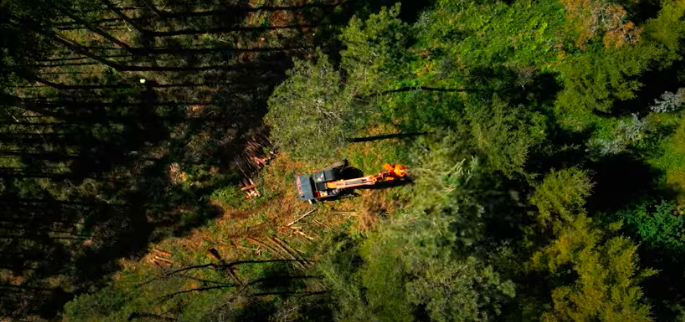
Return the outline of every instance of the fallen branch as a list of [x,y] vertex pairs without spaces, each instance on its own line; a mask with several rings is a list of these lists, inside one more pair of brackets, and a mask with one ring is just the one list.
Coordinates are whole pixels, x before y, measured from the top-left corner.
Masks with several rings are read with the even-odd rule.
[[258,252],[259,250],[259,248],[252,248],[239,245],[235,245],[235,247],[241,249],[246,250],[252,252]]
[[158,261],[153,258],[149,258],[149,262],[157,266],[161,269],[164,270],[171,267],[171,264],[166,262],[162,262]]
[[331,228],[329,226],[315,219],[313,219],[314,222],[318,224],[327,228]]
[[250,184],[252,185],[245,186],[241,188],[241,191],[246,191],[256,188],[256,184]]
[[304,257],[302,252],[294,248],[288,244],[283,240],[275,236],[271,237],[271,238],[274,242],[278,243],[281,247],[285,248],[288,252],[293,254],[294,255],[304,263],[302,264],[307,263],[307,262]]
[[288,257],[292,259],[297,261],[297,263],[302,270],[306,270],[307,267],[305,266],[306,260],[304,260],[299,257],[295,254],[287,249],[272,238],[267,236],[267,240],[273,247],[274,245],[274,249],[284,257]]
[[246,240],[250,243],[259,247],[262,247],[268,251],[273,252],[271,253],[283,256],[280,252],[273,247],[269,246],[269,245],[262,242],[258,240],[254,239],[250,237],[246,237]]
[[154,256],[154,259],[157,260],[165,262],[172,264],[173,262],[173,261],[168,259],[157,256]]
[[303,232],[299,230],[297,230],[294,232],[312,241],[316,239],[307,235]]
[[355,214],[358,212],[354,211],[343,211],[333,210],[328,213],[330,214],[344,214],[342,215],[351,214]]
[[302,219],[314,212],[316,211],[316,208],[314,208],[309,211],[295,220],[291,222],[286,225],[288,227],[292,225]]
[[[237,292],[222,305],[214,308],[212,311],[203,315],[202,319],[213,313],[222,309],[229,305],[233,302],[246,291],[248,287],[254,284],[262,281],[266,279],[270,279],[274,277],[266,277],[268,278],[263,278],[255,280],[243,285]],[[248,294],[248,296],[265,296],[269,294],[264,293],[254,293],[252,294]],[[309,277],[305,276],[295,277],[296,278],[310,278],[312,277],[322,279],[324,276],[313,276]],[[314,293],[319,293],[317,292],[306,292],[307,294],[302,296],[315,295]]]
[[234,272],[233,268],[231,268],[227,269],[227,271],[232,278],[240,285],[243,285],[244,283],[240,277]]
[[171,253],[157,248],[155,247],[153,247],[152,250],[154,252],[167,257],[171,257]]

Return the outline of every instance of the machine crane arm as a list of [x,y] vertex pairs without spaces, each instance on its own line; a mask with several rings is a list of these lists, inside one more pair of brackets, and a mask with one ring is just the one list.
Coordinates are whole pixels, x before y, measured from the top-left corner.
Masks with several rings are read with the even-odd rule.
[[380,182],[387,182],[404,177],[407,172],[406,166],[398,164],[391,165],[389,164],[383,164],[384,171],[377,174],[358,178],[348,179],[329,182],[326,183],[327,188],[332,189],[345,189],[363,186],[369,186],[374,185]]

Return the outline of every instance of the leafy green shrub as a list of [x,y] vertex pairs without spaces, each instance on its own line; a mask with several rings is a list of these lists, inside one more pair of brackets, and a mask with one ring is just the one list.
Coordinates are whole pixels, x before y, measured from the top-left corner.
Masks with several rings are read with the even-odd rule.
[[370,15],[367,22],[354,17],[340,37],[347,49],[341,52],[341,66],[335,66],[323,52],[317,51],[313,60],[295,60],[293,68],[288,71],[288,79],[275,88],[268,102],[270,110],[264,119],[271,128],[271,138],[280,149],[289,153],[291,157],[298,159],[310,159],[316,157],[330,157],[360,129],[365,129],[374,114],[379,108],[374,104],[376,96],[387,90],[391,90],[390,85],[397,77],[397,71],[402,69],[409,44],[407,38],[409,27],[397,18],[400,7],[396,6],[391,9],[383,9],[377,14]]
[[502,305],[515,296],[514,283],[504,278],[490,266],[476,257],[461,257],[450,245],[450,217],[427,215],[421,211],[407,211],[391,221],[378,232],[374,232],[357,245],[349,241],[344,250],[333,253],[319,261],[317,267],[323,274],[334,299],[336,321],[413,321],[415,311],[430,316],[430,321],[487,321],[495,318],[500,314]]
[[626,142],[622,140],[616,138],[612,139],[604,138],[596,138],[589,142],[590,149],[592,150],[601,156],[613,155],[618,154],[626,150],[627,146]]
[[265,118],[266,123],[271,127],[271,138],[279,148],[287,152],[295,158],[300,157],[324,156],[330,153],[332,149],[343,144],[345,140],[344,120],[349,118],[349,105],[341,95],[341,82],[338,70],[330,63],[327,56],[319,51],[315,62],[295,60],[295,66],[288,72],[289,78],[284,82],[276,87],[269,101],[269,111]]
[[555,222],[553,215],[558,215],[561,220],[568,221],[573,221],[576,215],[583,212],[583,207],[585,203],[585,199],[590,195],[592,184],[584,171],[574,168],[557,171],[552,171],[546,175],[542,183],[538,185],[535,192],[530,201],[531,204],[538,207],[539,213],[537,218],[540,223],[545,224],[550,221]]
[[233,208],[238,208],[244,200],[244,193],[236,186],[228,186],[216,190],[212,193],[211,198],[212,199],[222,204],[222,205],[229,206]]
[[77,297],[73,300],[65,305],[64,317],[66,321],[95,321],[99,318],[109,315],[121,309],[130,300],[128,295],[121,291],[110,287],[106,287],[96,293],[90,294],[84,294]]
[[485,155],[485,160],[494,168],[501,171],[506,175],[510,176],[517,172],[521,172],[532,146],[540,141],[540,136],[531,135],[531,126],[527,123],[533,115],[500,99],[495,95],[487,105],[482,102],[468,104],[466,110],[466,117],[469,121],[471,129],[471,141],[475,142],[477,150]]
[[651,249],[658,250],[665,250],[674,253],[681,254],[685,252],[685,216],[674,215],[676,208],[675,202],[663,200],[659,202],[644,202],[639,204],[633,208],[623,211],[618,214],[624,221],[626,229],[630,232],[639,237],[643,244]]
[[366,22],[354,16],[340,36],[341,41],[346,45],[346,49],[341,52],[341,66],[348,72],[347,81],[355,85],[357,94],[368,95],[390,89],[391,84],[398,79],[412,77],[405,71],[411,58],[412,51],[406,49],[410,46],[412,32],[411,27],[398,18],[400,6],[398,2],[395,6],[388,8],[382,8],[379,13],[370,15]]
[[645,119],[640,119],[637,114],[632,114],[632,118],[628,120],[620,121],[617,131],[619,135],[628,141],[634,141],[639,139],[645,131],[646,132],[649,128],[649,122]]
[[644,138],[647,133],[652,130],[652,125],[648,118],[639,118],[637,114],[632,114],[630,119],[619,121],[610,137],[603,137],[591,139],[588,145],[590,149],[601,156],[623,153],[628,146],[637,142]]
[[542,321],[651,321],[649,307],[643,303],[641,290],[638,285],[645,278],[655,274],[654,270],[639,268],[636,252],[637,246],[624,236],[609,238],[587,216],[580,214],[573,221],[564,224],[557,232],[558,237],[548,246],[533,255],[529,265],[532,270],[546,273],[551,285],[556,285],[551,293],[553,304],[542,316]]

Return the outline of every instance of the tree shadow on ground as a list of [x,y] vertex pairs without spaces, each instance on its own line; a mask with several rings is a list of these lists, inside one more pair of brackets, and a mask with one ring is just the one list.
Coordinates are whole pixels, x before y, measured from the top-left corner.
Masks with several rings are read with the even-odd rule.
[[629,153],[620,154],[607,156],[587,165],[594,183],[592,194],[587,201],[587,207],[590,213],[612,213],[621,209],[635,201],[648,196],[660,196],[667,199],[672,198],[676,195],[676,191],[658,184],[657,178],[662,176],[661,171],[656,170],[634,155]]
[[416,137],[428,134],[427,132],[418,132],[416,133],[401,133],[393,134],[379,135],[366,137],[362,137],[350,138],[346,140],[351,143],[368,142],[383,140],[392,139],[403,139]]
[[355,167],[347,167],[342,170],[340,174],[341,178],[346,180],[356,178],[362,177],[364,176],[364,172],[360,169]]
[[629,100],[615,102],[610,114],[616,116],[627,116],[631,114],[645,115],[650,112],[649,107],[655,104],[655,99],[660,98],[663,93],[667,91],[674,93],[681,87],[683,87],[684,76],[683,71],[685,64],[681,61],[676,61],[669,68],[663,69],[654,69],[641,74],[638,79],[642,85],[635,93],[635,97]]
[[[308,298],[315,299],[326,293],[322,291],[316,291],[318,282],[324,277],[315,275],[307,275],[300,269],[296,269],[291,262],[258,263],[255,267],[257,271],[242,289],[233,294],[229,294],[233,305],[224,305],[210,313],[207,317],[231,317],[231,320],[240,321],[273,321],[279,312],[283,312],[283,306],[288,306],[288,311],[297,312],[305,309],[305,304],[309,302]],[[287,298],[295,297],[299,300],[294,302],[286,302]],[[321,310],[320,313],[330,315],[331,311]],[[306,316],[313,319],[318,320],[317,316]],[[310,283],[315,280],[316,284]]]
[[[73,25],[96,39],[82,44],[61,42],[49,28],[50,24],[32,24],[29,31],[55,40],[70,57],[82,55],[93,62],[61,66],[67,73],[22,73],[28,78],[21,90],[29,100],[16,100],[16,108],[29,110],[32,118],[25,123],[48,122],[42,136],[32,135],[34,125],[27,125],[26,130],[0,139],[22,147],[19,151],[1,152],[3,157],[19,156],[23,167],[0,170],[2,185],[0,204],[6,212],[36,217],[47,224],[29,221],[31,228],[45,232],[13,236],[13,243],[0,244],[0,251],[15,250],[28,256],[15,257],[13,264],[19,274],[26,265],[38,263],[41,272],[25,280],[24,287],[44,287],[50,278],[65,278],[68,288],[53,287],[54,292],[65,289],[74,290],[67,296],[55,297],[49,306],[43,296],[17,316],[36,313],[50,320],[71,296],[100,287],[107,276],[120,269],[118,260],[124,258],[137,259],[146,253],[150,244],[171,236],[183,236],[220,215],[223,211],[209,202],[210,194],[218,188],[237,184],[244,174],[234,163],[256,136],[265,135],[262,120],[267,111],[266,101],[274,87],[285,79],[292,57],[307,57],[314,45],[327,46],[333,42],[333,25],[346,23],[362,2],[350,1],[318,6],[296,6],[292,8],[261,8],[262,12],[271,12],[267,22],[279,22],[294,27],[281,30],[298,32],[271,38],[272,44],[264,43],[278,28],[243,28],[248,18],[258,12],[240,0],[237,4],[210,9],[199,3],[170,3],[164,9],[154,8],[143,9],[145,16],[127,27],[181,33],[176,36],[134,32],[126,46],[116,45],[120,38],[74,21]],[[196,45],[199,37],[232,30],[224,41],[212,40]],[[70,239],[58,239],[48,229],[49,224],[64,230]],[[89,21],[103,12],[90,11],[81,18]],[[18,243],[28,237],[37,243]],[[220,11],[230,10],[230,20]],[[17,303],[30,297],[17,296]],[[65,227],[54,224],[63,221]]]
[[642,284],[642,288],[652,307],[651,311],[657,320],[662,321],[674,321],[681,317],[685,314],[685,310],[681,304],[673,304],[676,303],[684,303],[685,299],[685,295],[681,287],[685,281],[685,261],[682,260],[682,254],[673,254],[662,250],[639,247],[638,254],[642,268],[643,267],[659,270],[655,276],[650,277]]
[[515,69],[499,65],[488,67],[479,67],[469,70],[466,76],[469,83],[472,83],[471,88],[465,91],[478,95],[483,98],[488,99],[495,95],[507,101],[512,105],[524,105],[528,107],[532,107],[536,111],[545,111],[549,109],[541,107],[546,106],[552,106],[556,99],[556,95],[562,90],[561,84],[557,81],[558,77],[558,73],[548,72],[539,72],[523,69]]

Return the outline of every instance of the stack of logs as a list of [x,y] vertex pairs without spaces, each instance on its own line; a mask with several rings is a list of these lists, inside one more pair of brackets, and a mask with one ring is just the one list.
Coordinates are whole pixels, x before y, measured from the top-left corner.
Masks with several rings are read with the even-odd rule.
[[262,133],[256,134],[246,140],[247,142],[244,147],[242,147],[243,152],[234,159],[234,163],[246,178],[252,177],[256,174],[274,157],[276,153],[275,149],[265,134]]
[[235,158],[235,163],[244,176],[244,178],[241,183],[241,191],[245,191],[247,199],[255,198],[261,196],[255,184],[251,178],[257,175],[260,170],[267,165],[268,162],[275,157],[276,153],[275,149],[264,132],[254,135],[248,139],[241,154]]
[[246,178],[242,180],[241,185],[241,191],[244,191],[246,194],[246,198],[248,199],[255,198],[260,196],[260,194],[255,184],[252,179]]
[[174,262],[170,259],[171,257],[171,253],[153,247],[152,250],[153,255],[149,258],[149,261],[154,264],[160,267],[164,268],[168,268],[172,266]]

